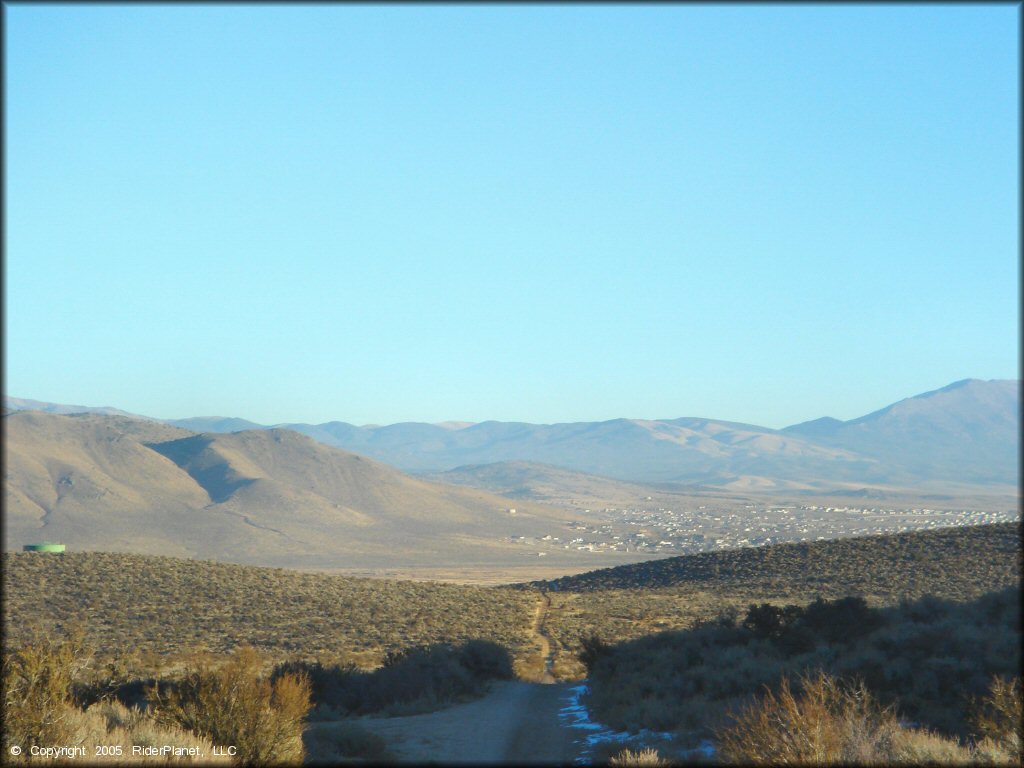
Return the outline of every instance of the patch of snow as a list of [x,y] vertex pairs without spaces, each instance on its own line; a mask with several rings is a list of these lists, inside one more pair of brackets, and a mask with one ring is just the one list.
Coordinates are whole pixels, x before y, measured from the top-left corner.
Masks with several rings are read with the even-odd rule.
[[[586,732],[574,742],[578,747],[578,754],[574,762],[579,765],[593,763],[593,754],[596,747],[603,743],[615,743],[638,750],[646,747],[657,746],[657,742],[675,743],[676,738],[675,734],[644,729],[636,733],[624,731],[616,731],[605,725],[592,721],[586,706],[580,700],[589,692],[586,680],[583,683],[570,689],[569,696],[564,699],[565,704],[559,711],[560,721],[567,727],[576,729]],[[715,750],[713,744],[707,740],[702,740],[698,747],[680,752],[670,747],[667,751],[677,753],[681,757],[713,757]]]

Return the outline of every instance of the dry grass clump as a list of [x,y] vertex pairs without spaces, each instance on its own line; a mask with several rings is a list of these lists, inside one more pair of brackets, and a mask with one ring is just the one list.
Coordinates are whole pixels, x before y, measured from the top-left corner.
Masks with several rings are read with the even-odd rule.
[[[231,758],[226,755],[213,755],[214,744],[210,739],[201,737],[173,725],[161,724],[137,708],[128,708],[117,702],[101,702],[83,710],[71,708],[69,722],[76,730],[77,737],[75,743],[85,747],[86,762],[118,765],[141,763],[180,764],[231,764]],[[174,753],[135,754],[133,747],[161,749],[165,744],[186,751]]]
[[285,673],[272,680],[261,673],[264,664],[255,649],[241,646],[227,662],[216,668],[203,661],[162,693],[156,688],[151,689],[151,698],[158,720],[209,738],[216,745],[236,747],[236,761],[246,765],[294,764],[301,762],[304,754],[302,735],[305,719],[311,706],[309,678],[301,673]]
[[988,697],[972,706],[971,720],[976,732],[980,737],[978,744],[981,749],[1007,753],[1018,764],[1024,761],[1024,695],[1022,695],[1022,682],[1020,677],[1009,680],[1000,676],[993,676]]
[[799,683],[802,693],[798,696],[792,692],[788,678],[782,677],[777,696],[768,688],[760,702],[748,705],[732,716],[736,724],[717,733],[718,749],[726,762],[765,764],[840,764],[872,762],[900,726],[891,710],[878,707],[862,684],[844,687],[820,672],[816,677],[802,677]]
[[657,750],[652,748],[646,748],[636,752],[626,749],[609,759],[608,764],[616,768],[657,768],[670,765],[670,762],[661,758]]
[[788,678],[782,677],[777,695],[769,689],[760,701],[746,706],[730,716],[734,724],[717,731],[718,753],[724,763],[784,765],[971,764],[985,763],[1008,764],[1020,759],[991,738],[977,744],[961,744],[957,740],[921,729],[902,728],[894,708],[879,706],[861,682],[845,684],[820,672],[812,676],[802,676],[798,683],[799,693],[793,693]]
[[[8,747],[4,762],[40,764],[56,763],[65,764],[77,762],[85,764],[132,765],[140,763],[177,764],[230,765],[232,759],[226,755],[214,755],[214,744],[209,740],[172,726],[161,725],[137,709],[129,709],[117,703],[103,702],[83,710],[71,705],[62,706],[62,721],[68,739],[55,746],[72,747],[83,751],[61,755],[31,756],[23,745],[21,756],[12,756]],[[165,744],[183,750],[177,753],[158,752]],[[157,748],[151,755],[134,748]],[[55,744],[45,743],[36,746],[49,747]]]
[[[39,763],[78,761],[88,763],[116,764],[194,762],[199,755],[204,763],[227,763],[229,757],[213,755],[213,743],[177,727],[160,724],[137,708],[130,709],[117,702],[101,701],[83,709],[74,700],[75,683],[90,664],[90,654],[82,639],[82,632],[74,629],[62,639],[42,635],[25,646],[5,652],[3,663],[3,752],[6,761]],[[168,745],[194,751],[194,755],[146,754],[133,748],[160,747]],[[63,747],[77,751],[60,756],[31,756],[32,746],[43,748]],[[20,756],[11,752],[13,746],[21,749]]]
[[32,745],[43,746],[74,743],[75,726],[71,721],[72,687],[76,678],[89,665],[89,654],[84,644],[82,629],[75,629],[65,638],[57,639],[44,635],[35,638],[21,647],[4,654],[2,665],[3,691],[3,749],[5,754],[10,754],[10,746],[18,746],[26,750]]
[[919,765],[975,765],[988,762],[1002,764],[1008,762],[997,755],[991,760],[985,760],[979,752],[963,745],[952,739],[924,729],[908,729],[894,731],[885,751],[873,760],[863,761],[876,764],[882,760],[890,764]]

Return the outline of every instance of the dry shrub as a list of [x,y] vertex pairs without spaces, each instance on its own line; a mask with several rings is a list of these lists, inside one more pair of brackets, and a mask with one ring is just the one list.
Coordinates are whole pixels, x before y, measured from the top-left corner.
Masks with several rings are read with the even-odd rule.
[[746,707],[731,716],[735,723],[717,733],[720,753],[726,762],[765,764],[832,764],[876,762],[899,727],[893,710],[878,707],[861,683],[845,686],[820,672],[815,676],[802,676],[798,682],[802,692],[799,697],[792,692],[788,678],[782,677],[777,696],[768,690],[760,702]]
[[618,768],[650,768],[670,765],[669,761],[662,759],[656,749],[650,748],[646,748],[637,752],[626,749],[609,759],[609,765]]
[[1006,754],[1019,765],[1024,757],[1021,750],[1024,741],[1024,701],[1021,678],[1009,680],[995,675],[992,680],[989,695],[979,703],[974,703],[972,707],[972,723],[981,738],[978,745],[980,749]]
[[[230,764],[231,760],[228,756],[214,755],[212,742],[172,726],[160,725],[137,708],[129,709],[116,702],[102,702],[83,710],[66,703],[60,707],[61,725],[67,740],[54,744],[38,745],[75,747],[84,750],[84,755],[52,757],[30,755],[24,747],[20,756],[12,756],[9,747],[4,758],[14,764],[31,762],[37,764],[80,762],[85,764],[128,765],[144,763],[174,764],[179,763]],[[198,757],[186,754],[133,754],[133,747],[161,747],[166,745],[197,751]]]
[[75,710],[71,705],[72,687],[78,674],[89,665],[89,655],[84,645],[84,633],[79,629],[73,629],[62,639],[43,636],[13,651],[4,653],[2,667],[3,689],[3,753],[10,754],[10,746],[18,745],[27,752],[32,745],[43,746],[73,743],[75,729],[68,719]]
[[907,729],[894,732],[884,756],[886,762],[913,765],[941,764],[946,765],[965,765],[978,763],[978,758],[974,751],[967,747],[962,746],[953,740],[930,731],[919,729]]
[[801,696],[794,695],[786,678],[782,677],[778,697],[768,690],[762,700],[731,716],[736,723],[718,733],[720,755],[725,763],[771,764],[937,764],[950,765],[973,764],[1020,764],[1020,682],[995,678],[989,695],[984,701],[976,722],[985,736],[975,744],[962,745],[956,740],[922,729],[901,728],[895,712],[876,704],[861,683],[844,685],[819,672],[817,676],[800,678]]
[[[91,657],[84,644],[82,630],[76,627],[61,639],[44,636],[16,650],[3,654],[3,757],[12,762],[30,761],[31,747],[66,747],[84,750],[84,756],[31,757],[33,763],[80,761],[88,763],[129,764],[144,762],[195,762],[195,757],[164,755],[133,755],[132,746],[161,746],[167,744],[186,748],[197,747],[205,762],[226,762],[226,758],[217,759],[212,753],[212,743],[174,727],[163,727],[137,709],[129,709],[117,702],[103,701],[84,710],[74,704],[73,692],[79,675],[88,667]],[[11,747],[21,748],[20,756],[12,754]],[[98,754],[97,747],[104,747],[103,754]]]
[[150,695],[162,722],[175,724],[189,731],[207,737],[218,746],[235,746],[237,762],[247,765],[292,764],[301,762],[304,754],[302,738],[303,724],[310,708],[310,682],[304,674],[282,674],[273,681],[261,673],[262,661],[254,649],[241,646],[226,663],[215,669],[204,661],[186,673],[183,679],[164,693],[152,688]]
[[136,647],[116,655],[98,656],[92,660],[87,678],[76,680],[72,690],[73,699],[78,707],[87,708],[96,702],[121,698],[124,692],[137,688],[141,691],[142,670],[144,665],[141,654]]
[[[214,744],[210,739],[198,736],[173,725],[162,724],[136,707],[128,707],[116,701],[104,701],[91,706],[82,713],[94,723],[102,725],[102,730],[93,725],[90,735],[98,744],[123,745],[125,754],[130,755],[132,746],[149,747],[171,745],[188,749],[198,747],[204,763],[230,763],[230,757],[223,755],[213,756]],[[125,762],[194,762],[195,757],[166,755],[162,756],[142,756]]]
[[544,658],[539,655],[539,652],[527,657],[516,659],[514,663],[514,674],[517,679],[531,681],[541,681],[544,677],[546,666]]

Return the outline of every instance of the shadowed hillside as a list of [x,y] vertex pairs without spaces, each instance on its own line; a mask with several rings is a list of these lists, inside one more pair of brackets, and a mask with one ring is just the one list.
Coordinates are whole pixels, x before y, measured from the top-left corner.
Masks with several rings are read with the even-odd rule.
[[654,589],[684,585],[712,585],[718,587],[757,583],[766,588],[781,583],[826,589],[840,588],[865,594],[889,593],[896,587],[911,593],[924,583],[937,590],[943,581],[969,583],[970,579],[988,573],[997,578],[1019,575],[1021,547],[1019,524],[1006,523],[808,542],[787,543],[667,558],[649,562],[619,566],[534,584],[558,591],[588,592],[593,590]]
[[[128,551],[291,567],[358,568],[527,563],[528,553],[510,543],[512,536],[558,535],[564,526],[564,513],[545,505],[518,503],[515,516],[507,513],[508,500],[485,492],[413,479],[388,466],[320,443],[294,432],[281,429],[198,435],[157,422],[89,414],[74,417],[21,411],[4,416],[6,459],[4,526],[8,548],[43,539],[61,541],[72,550]],[[569,570],[586,561],[582,553],[554,553]]]
[[752,602],[805,604],[817,598],[837,599],[852,595],[864,596],[872,605],[891,605],[929,595],[957,601],[973,600],[986,593],[1019,585],[1021,574],[1020,525],[995,524],[794,544],[782,544],[669,558],[636,565],[606,569],[527,585],[547,590],[552,603],[548,625],[556,648],[555,674],[583,677],[584,669],[578,658],[584,640],[595,635],[606,641],[623,641],[660,631],[689,628],[730,612],[742,611]]
[[[794,681],[818,670],[843,680],[859,679],[883,705],[895,707],[904,721],[964,739],[969,737],[972,702],[984,697],[996,675],[1006,679],[1020,674],[1020,588],[1014,585],[959,602],[927,597],[886,607],[871,607],[856,597],[781,606],[747,605],[743,611],[684,630],[657,633],[612,646],[592,646],[589,662],[590,694],[587,701],[602,721],[618,729],[677,730],[691,744],[702,738],[714,738],[716,732],[733,723],[726,713],[739,711],[767,688],[777,693],[783,675]],[[809,718],[803,721],[809,730],[820,724]],[[923,756],[912,763],[933,763]],[[867,764],[886,764],[890,761],[870,760]]]

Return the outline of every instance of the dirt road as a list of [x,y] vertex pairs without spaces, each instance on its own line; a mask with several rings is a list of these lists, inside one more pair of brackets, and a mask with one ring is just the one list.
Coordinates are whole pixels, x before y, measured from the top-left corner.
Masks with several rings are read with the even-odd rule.
[[543,674],[539,682],[546,684],[552,684],[556,682],[552,674],[553,658],[553,647],[545,626],[547,614],[551,604],[550,598],[546,593],[542,593],[539,597],[535,612],[535,619],[532,631],[534,641],[539,645],[544,664]]
[[[552,674],[553,646],[545,627],[550,598],[542,593],[538,598],[530,637],[540,650],[545,665],[538,682],[497,681],[483,698],[432,713],[402,717],[361,719],[355,722],[384,738],[396,761],[418,763],[571,764],[577,753],[573,732],[559,715],[572,695],[573,684],[557,684]],[[311,726],[329,730],[330,723]]]
[[431,713],[404,717],[358,719],[357,723],[384,738],[397,761],[420,763],[541,763],[548,764],[571,763],[576,755],[573,732],[559,721],[559,712],[570,695],[571,684],[543,684],[514,681],[496,682],[489,694],[480,699]]

